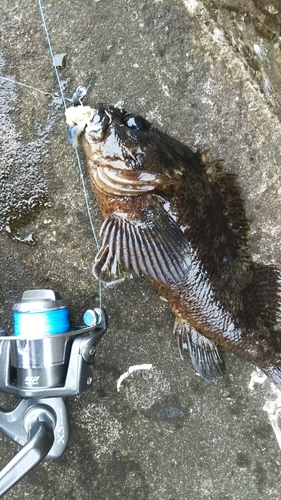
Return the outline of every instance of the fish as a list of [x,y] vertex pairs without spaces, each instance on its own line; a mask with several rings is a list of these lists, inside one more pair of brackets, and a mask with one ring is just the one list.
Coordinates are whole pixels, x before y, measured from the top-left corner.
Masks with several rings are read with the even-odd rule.
[[104,219],[100,232],[101,246],[94,260],[93,271],[95,277],[105,282],[124,278],[132,273],[147,278],[156,291],[167,301],[175,317],[174,332],[181,357],[186,349],[196,370],[206,382],[218,380],[225,374],[225,364],[222,351],[227,350],[251,362],[265,373],[276,386],[281,390],[281,272],[276,266],[253,262],[249,241],[250,229],[237,176],[225,171],[223,160],[211,161],[210,151],[194,151],[185,144],[161,131],[142,116],[100,102],[94,106],[72,106],[66,110],[66,121],[69,127],[69,141],[76,148],[81,140],[84,151],[91,185]]

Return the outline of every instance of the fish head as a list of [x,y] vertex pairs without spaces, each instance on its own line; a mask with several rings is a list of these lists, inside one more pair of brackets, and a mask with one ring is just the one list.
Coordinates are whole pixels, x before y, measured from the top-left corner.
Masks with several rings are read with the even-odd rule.
[[81,135],[93,186],[104,194],[119,196],[135,196],[157,190],[169,190],[181,180],[181,174],[179,177],[179,169],[175,168],[175,159],[169,150],[165,150],[165,141],[163,141],[167,136],[156,129],[148,120],[137,114],[129,114],[125,110],[102,104],[98,104],[89,112],[84,106],[72,108],[81,113],[84,109],[86,116],[67,121],[71,125],[69,135],[71,142],[76,144],[78,135]]
[[184,154],[178,142],[159,131],[140,115],[130,114],[123,110],[115,107],[100,104],[88,109],[84,106],[67,108],[67,122],[70,126],[70,138],[73,143],[81,135],[82,143],[85,153],[90,181],[100,208],[105,220],[101,230],[101,247],[96,257],[93,271],[95,276],[104,281],[116,280],[133,271],[137,275],[143,274],[163,283],[181,281],[190,265],[190,249],[189,244],[176,220],[176,216],[172,207],[174,190],[182,181],[183,174],[179,171],[179,163],[183,169]]
[[111,165],[117,168],[130,171],[146,171],[145,161],[147,145],[147,140],[151,124],[144,118],[138,115],[128,115],[125,110],[101,104],[96,105],[96,111],[92,118],[87,124],[84,131],[83,144],[85,151],[96,158],[103,165],[111,158]]

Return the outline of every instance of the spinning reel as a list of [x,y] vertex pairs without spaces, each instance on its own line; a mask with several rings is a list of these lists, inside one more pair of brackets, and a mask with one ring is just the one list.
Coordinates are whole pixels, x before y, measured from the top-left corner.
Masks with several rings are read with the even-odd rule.
[[20,450],[0,473],[0,496],[6,492],[37,464],[45,458],[52,459],[60,457],[67,447],[69,436],[69,425],[67,408],[63,398],[78,395],[90,388],[93,382],[93,363],[96,346],[106,331],[107,323],[105,311],[99,308],[86,311],[84,315],[85,327],[70,328],[68,316],[68,300],[61,298],[57,292],[42,289],[25,291],[20,302],[14,304],[14,335],[8,336],[4,331],[0,331],[0,391],[14,395],[20,398],[16,407],[11,410],[0,409],[0,431],[20,446]]

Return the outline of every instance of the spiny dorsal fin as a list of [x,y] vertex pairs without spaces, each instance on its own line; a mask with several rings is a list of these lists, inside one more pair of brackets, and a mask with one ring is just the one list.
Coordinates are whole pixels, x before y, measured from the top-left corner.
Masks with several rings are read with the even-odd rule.
[[281,320],[281,271],[272,265],[268,266],[262,264],[252,263],[251,270],[252,278],[249,284],[242,290],[244,307],[244,314],[242,318],[243,323],[249,328],[261,328],[264,326],[268,329],[275,328]]
[[220,171],[223,167],[225,163],[225,160],[221,159],[212,161],[210,161],[211,150],[205,150],[202,152],[199,151],[201,150],[197,150],[196,154],[199,161],[201,163],[206,167],[207,171]]
[[196,152],[198,158],[201,163],[206,164],[208,163],[210,158],[211,150],[206,150],[202,152],[201,153],[199,149]]

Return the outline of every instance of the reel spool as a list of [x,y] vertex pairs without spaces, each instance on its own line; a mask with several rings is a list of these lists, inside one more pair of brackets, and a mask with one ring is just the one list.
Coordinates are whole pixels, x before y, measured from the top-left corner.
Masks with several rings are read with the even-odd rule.
[[[24,388],[41,387],[57,387],[64,383],[69,357],[72,339],[65,336],[58,335],[68,331],[70,327],[69,318],[69,303],[67,299],[62,299],[58,293],[52,290],[43,290],[29,290],[24,292],[20,302],[14,304],[13,308],[14,320],[14,335],[20,339],[12,343],[11,356],[11,365],[17,370],[17,385]],[[51,335],[55,335],[54,339]]]

